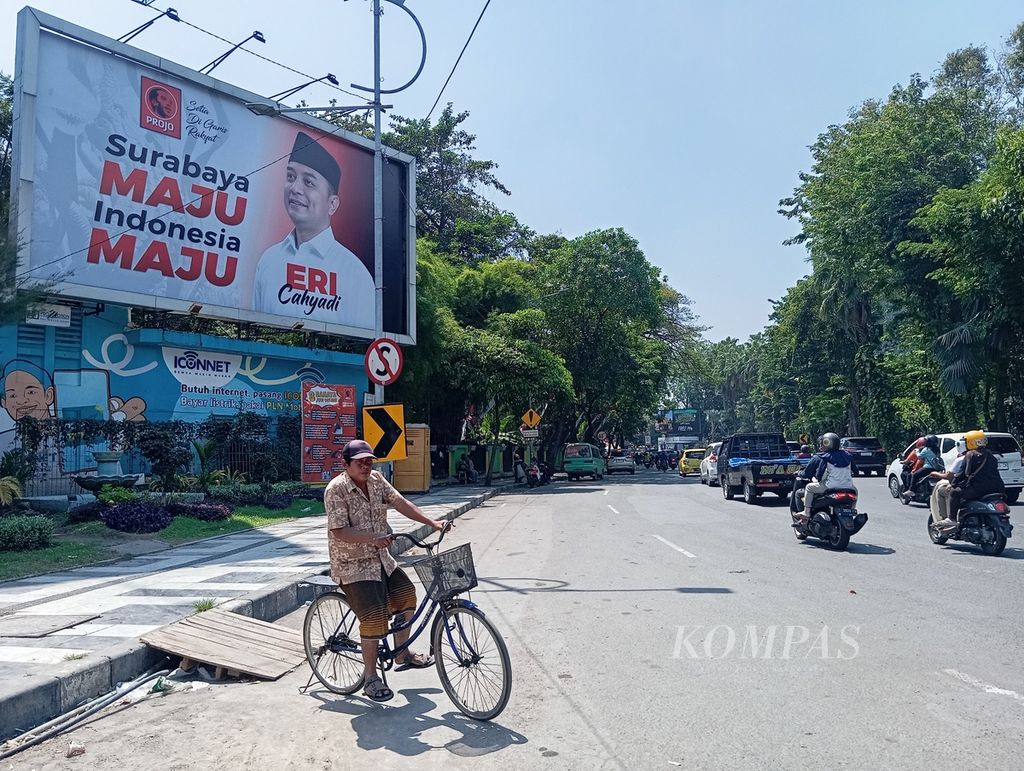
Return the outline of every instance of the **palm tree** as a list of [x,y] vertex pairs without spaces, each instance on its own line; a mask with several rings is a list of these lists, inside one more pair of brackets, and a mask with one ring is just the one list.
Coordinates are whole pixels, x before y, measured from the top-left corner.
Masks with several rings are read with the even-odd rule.
[[11,505],[15,499],[22,495],[22,488],[18,479],[13,476],[0,477],[0,508],[5,508]]

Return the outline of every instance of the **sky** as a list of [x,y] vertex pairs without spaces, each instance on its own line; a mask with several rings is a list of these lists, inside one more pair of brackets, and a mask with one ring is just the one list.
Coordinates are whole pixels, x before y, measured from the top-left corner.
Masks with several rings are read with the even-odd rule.
[[[719,0],[492,0],[442,99],[471,114],[463,127],[477,136],[477,157],[497,162],[497,176],[512,192],[494,200],[536,231],[575,237],[594,230],[620,226],[636,238],[646,255],[691,301],[711,340],[732,336],[744,340],[767,324],[771,303],[810,270],[803,247],[782,245],[797,227],[777,213],[779,199],[789,195],[810,163],[809,144],[866,98],[882,98],[914,73],[932,75],[947,53],[972,44],[996,49],[1024,16],[1021,0],[862,0],[858,2]],[[260,29],[267,41],[245,47],[314,78],[333,72],[343,84],[372,85],[372,17],[370,0],[169,0],[183,20],[235,43]],[[398,115],[420,118],[429,112],[487,0],[405,0],[425,29],[428,49],[424,72],[410,88],[387,98]],[[157,13],[130,0],[34,0],[33,7],[116,39]],[[164,18],[132,41],[133,45],[197,70],[229,47],[190,26]],[[382,25],[382,76],[385,89],[400,86],[414,74],[420,55],[419,34],[402,10],[386,4]],[[239,50],[215,71],[219,79],[260,94],[273,94],[305,81],[301,76]],[[23,3],[0,0],[0,72],[14,72],[16,14]],[[363,101],[321,85],[301,94],[309,105]]]

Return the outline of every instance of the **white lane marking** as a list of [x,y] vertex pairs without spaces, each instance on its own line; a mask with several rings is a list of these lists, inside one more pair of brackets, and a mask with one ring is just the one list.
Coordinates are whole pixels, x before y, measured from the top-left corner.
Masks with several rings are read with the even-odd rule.
[[607,496],[609,494],[609,490],[607,489],[605,489],[603,493],[603,495]]
[[681,553],[690,558],[696,559],[696,556],[688,551],[676,545],[664,538],[659,535],[652,536],[665,544],[671,548]]
[[992,685],[954,669],[944,669],[943,672],[968,684],[977,687],[985,692],[997,695],[1008,696],[1015,700],[1024,702],[1024,696],[1014,691],[1005,689]]
[[608,503],[608,508],[614,513],[618,515],[620,512],[614,508],[614,507],[609,504]]
[[500,503],[500,507],[504,507],[508,504],[506,503],[502,503],[501,505]]

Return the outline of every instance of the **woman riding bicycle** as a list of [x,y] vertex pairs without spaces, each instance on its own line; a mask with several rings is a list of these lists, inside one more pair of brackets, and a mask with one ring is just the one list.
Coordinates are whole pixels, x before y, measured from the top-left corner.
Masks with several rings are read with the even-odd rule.
[[[387,525],[387,510],[390,505],[409,519],[440,530],[447,524],[430,519],[420,508],[403,497],[372,465],[375,456],[370,445],[363,440],[351,440],[342,452],[348,469],[329,483],[325,491],[324,500],[328,521],[328,540],[332,578],[340,584],[351,607],[359,621],[364,674],[363,693],[373,701],[387,701],[394,695],[376,673],[378,641],[387,635],[389,615],[410,616],[416,609],[416,593],[414,585],[388,550],[394,538]],[[425,668],[434,664],[428,655],[406,651],[395,671],[411,668]],[[395,647],[399,648],[409,637],[409,628],[395,632]]]

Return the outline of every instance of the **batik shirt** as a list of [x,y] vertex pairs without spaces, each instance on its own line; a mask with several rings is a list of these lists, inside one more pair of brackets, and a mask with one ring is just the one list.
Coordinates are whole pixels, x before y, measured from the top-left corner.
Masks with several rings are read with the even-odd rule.
[[402,496],[378,471],[372,471],[367,482],[368,497],[359,489],[346,472],[334,478],[326,487],[324,499],[328,522],[328,540],[332,579],[340,584],[381,580],[381,566],[389,577],[397,566],[397,562],[386,547],[378,547],[371,543],[350,543],[343,541],[332,533],[332,529],[352,527],[364,532],[388,533],[387,507]]

